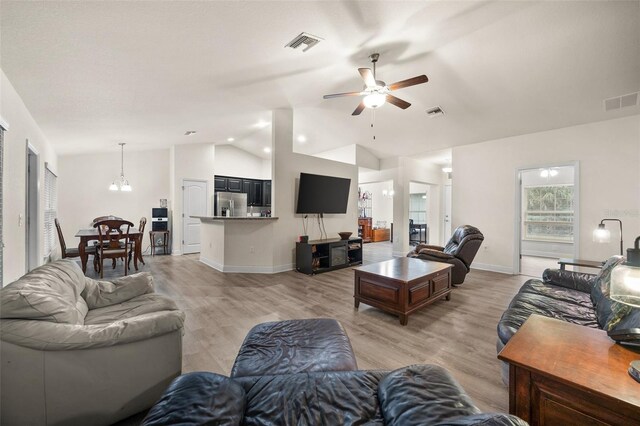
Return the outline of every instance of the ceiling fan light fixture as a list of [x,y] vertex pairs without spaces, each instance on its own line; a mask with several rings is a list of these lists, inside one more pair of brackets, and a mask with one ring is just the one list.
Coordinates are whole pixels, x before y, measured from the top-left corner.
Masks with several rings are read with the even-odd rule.
[[363,101],[364,105],[368,108],[374,109],[380,107],[386,103],[386,95],[382,93],[377,92],[373,92],[364,97]]

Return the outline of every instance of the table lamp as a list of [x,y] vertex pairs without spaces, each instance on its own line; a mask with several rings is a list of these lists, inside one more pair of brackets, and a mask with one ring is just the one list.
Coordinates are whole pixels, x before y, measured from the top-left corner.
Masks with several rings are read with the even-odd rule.
[[605,228],[604,221],[614,221],[619,222],[620,230],[620,255],[623,255],[623,244],[622,221],[619,219],[610,219],[606,218],[601,220],[599,225],[593,232],[593,241],[600,243],[609,243],[611,235],[609,230]]
[[[610,298],[621,303],[640,308],[640,235],[635,239],[634,248],[627,249],[627,259],[625,263],[617,266],[613,269],[611,275]],[[629,373],[636,381],[640,382],[640,360],[635,360],[630,363],[629,369]],[[624,330],[630,334],[635,334],[640,333],[640,329]]]

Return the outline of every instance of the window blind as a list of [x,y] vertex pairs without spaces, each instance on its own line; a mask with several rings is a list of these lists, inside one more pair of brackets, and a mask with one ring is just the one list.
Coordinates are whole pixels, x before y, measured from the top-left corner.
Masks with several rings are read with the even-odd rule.
[[48,164],[45,162],[45,175],[44,202],[45,206],[44,213],[44,253],[45,257],[49,257],[56,244],[55,232],[56,233],[54,220],[57,216],[57,177],[49,168]]

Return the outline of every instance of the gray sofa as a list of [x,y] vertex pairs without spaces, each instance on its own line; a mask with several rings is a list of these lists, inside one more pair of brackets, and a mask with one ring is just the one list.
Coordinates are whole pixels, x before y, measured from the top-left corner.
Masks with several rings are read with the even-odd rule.
[[40,267],[0,290],[0,376],[0,420],[3,425],[88,424],[96,425],[112,423],[150,407],[172,380],[181,373],[182,335],[184,315],[171,300],[154,292],[151,274],[140,273],[112,281],[98,281],[85,277],[78,264],[70,260],[60,260]]

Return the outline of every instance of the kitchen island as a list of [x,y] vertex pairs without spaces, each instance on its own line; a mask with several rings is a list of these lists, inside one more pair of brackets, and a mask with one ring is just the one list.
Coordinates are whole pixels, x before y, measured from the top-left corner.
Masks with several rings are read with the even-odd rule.
[[201,244],[200,261],[221,272],[270,273],[278,272],[274,269],[273,262],[274,240],[274,224],[278,217],[248,217],[238,216],[234,217],[220,216],[190,216],[201,220]]

